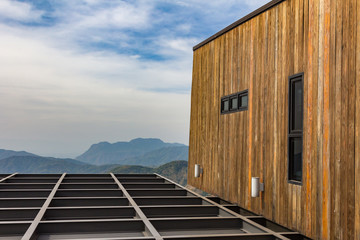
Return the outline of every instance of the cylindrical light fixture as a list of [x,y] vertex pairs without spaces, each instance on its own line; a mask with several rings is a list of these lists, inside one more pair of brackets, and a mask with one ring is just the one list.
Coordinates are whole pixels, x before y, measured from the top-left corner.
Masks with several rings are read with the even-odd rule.
[[201,168],[199,164],[195,164],[195,178],[201,177],[200,176],[201,172]]
[[251,188],[251,197],[259,197],[260,187],[260,178],[258,177],[252,177]]
[[259,197],[259,195],[260,191],[264,191],[264,183],[260,183],[260,178],[258,177],[252,177],[251,188],[251,197]]

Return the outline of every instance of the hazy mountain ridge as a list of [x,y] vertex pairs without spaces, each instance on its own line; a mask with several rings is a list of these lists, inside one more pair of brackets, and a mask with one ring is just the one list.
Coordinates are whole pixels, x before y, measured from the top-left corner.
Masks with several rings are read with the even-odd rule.
[[162,165],[175,160],[183,160],[187,161],[188,159],[188,147],[186,146],[179,146],[177,147],[167,147],[156,150],[143,154],[143,155],[125,159],[121,161],[122,166],[123,165],[139,165],[153,167]]
[[[0,173],[46,173],[104,173],[112,172],[117,173],[158,173],[175,181],[186,186],[187,173],[188,146],[176,143],[166,143],[158,139],[143,139],[139,138],[128,142],[118,142],[113,144],[106,142],[102,142],[97,144],[93,144],[90,149],[80,156],[77,160],[66,158],[67,159],[40,156],[24,151],[16,151],[0,149]],[[115,155],[119,157],[121,164],[102,164],[97,165],[85,162],[80,159],[95,159],[95,162],[99,163],[108,157],[113,160]]]
[[185,186],[187,182],[187,170],[188,162],[186,161],[173,161],[169,163],[167,163],[156,168],[147,167],[143,166],[132,165],[128,166],[120,166],[115,168],[111,170],[111,172],[116,173],[140,173],[144,174],[149,173],[157,173],[174,181],[181,184],[181,185]]
[[33,156],[14,156],[0,160],[0,173],[5,173],[9,174],[17,172],[18,173],[43,173],[47,174],[56,173],[107,173],[111,172],[116,173],[158,173],[175,181],[185,186],[187,181],[187,161],[175,161],[168,163],[156,168],[141,166],[128,165],[124,166],[112,165],[103,165],[99,166],[87,164],[73,159],[60,159],[47,157]]
[[3,159],[5,159],[9,157],[16,156],[37,156],[37,155],[24,151],[16,151],[10,150],[0,149],[0,160]]
[[166,143],[159,139],[153,138],[139,138],[131,140],[130,142],[118,142],[114,143],[102,142],[93,145],[84,153],[75,159],[91,164],[99,165],[108,164],[130,165],[134,165],[157,166],[175,160],[188,160],[188,147],[185,145],[177,143]]
[[71,159],[61,159],[48,157],[32,156],[13,156],[8,158],[0,160],[0,173],[12,173],[16,172],[21,173],[76,173],[99,173],[106,172],[119,165],[107,165],[97,166],[84,163],[83,162]]

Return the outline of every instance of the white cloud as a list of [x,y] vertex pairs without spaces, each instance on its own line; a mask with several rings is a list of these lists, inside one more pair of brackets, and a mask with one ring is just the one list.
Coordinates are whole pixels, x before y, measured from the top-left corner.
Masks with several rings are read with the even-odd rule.
[[81,31],[82,32],[87,29],[98,28],[127,29],[137,29],[146,28],[150,22],[150,15],[153,9],[152,8],[154,4],[151,2],[147,3],[146,1],[106,1],[89,0],[85,1],[64,1],[56,11],[55,15],[61,19],[60,25],[65,24],[71,30]]
[[1,0],[0,3],[0,18],[2,18],[21,21],[36,21],[40,19],[42,14],[42,12],[34,9],[33,8],[30,4],[16,1],[8,0]]
[[[178,62],[177,64],[181,64],[186,66],[187,68],[191,68],[191,64],[189,67],[189,63],[191,63],[192,55],[192,47],[197,44],[201,40],[196,38],[173,37],[166,36],[162,36],[156,41],[157,43],[158,49],[158,53],[165,56],[174,57]],[[187,63],[183,62],[187,60]]]

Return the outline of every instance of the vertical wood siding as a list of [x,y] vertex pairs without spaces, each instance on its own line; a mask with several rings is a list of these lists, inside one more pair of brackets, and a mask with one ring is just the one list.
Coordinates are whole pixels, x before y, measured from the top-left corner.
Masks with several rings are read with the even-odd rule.
[[[315,239],[360,239],[360,56],[360,2],[355,0],[287,0],[244,23],[194,51],[190,133],[190,143],[188,184],[228,200]],[[303,176],[302,186],[287,183],[288,76],[304,71]],[[220,115],[220,100],[222,96],[245,90],[249,90],[249,110],[230,114]],[[265,191],[257,198],[251,198],[251,179],[254,175],[265,182]],[[201,164],[204,169],[202,177],[194,179],[194,164]]]

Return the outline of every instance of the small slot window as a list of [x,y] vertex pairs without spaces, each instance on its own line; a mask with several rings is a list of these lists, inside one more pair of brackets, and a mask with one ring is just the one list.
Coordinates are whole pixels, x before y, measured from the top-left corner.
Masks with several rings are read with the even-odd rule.
[[245,91],[222,97],[221,100],[221,113],[224,114],[241,111],[247,110],[248,104],[248,92],[246,89]]

